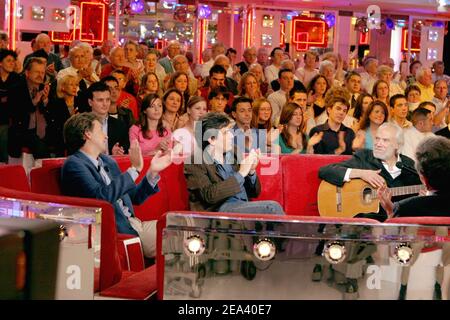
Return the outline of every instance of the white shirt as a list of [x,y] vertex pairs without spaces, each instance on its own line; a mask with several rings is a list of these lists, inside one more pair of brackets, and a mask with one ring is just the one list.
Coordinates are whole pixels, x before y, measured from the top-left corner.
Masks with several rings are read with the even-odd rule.
[[274,80],[278,79],[278,74],[280,69],[272,64],[271,65],[265,68],[264,73],[266,81],[269,84]]
[[412,127],[405,129],[404,130],[404,144],[401,150],[401,154],[405,155],[412,159],[416,161],[415,153],[418,145],[426,138],[434,136],[435,135],[431,132],[427,132],[423,133],[418,130],[413,126]]
[[271,105],[272,109],[272,122],[275,126],[278,125],[279,120],[281,113],[282,108],[283,108],[287,101],[287,97],[288,93],[287,93],[280,89],[280,90],[276,91],[271,94],[267,98]]
[[394,81],[391,81],[389,85],[389,96],[391,97],[397,94],[404,94],[404,90],[403,89],[399,83]]
[[[436,107],[436,110],[435,115],[436,115],[443,110],[447,104],[449,100],[446,97],[444,101],[441,100],[436,97],[435,96],[432,100],[432,103],[434,103]],[[443,117],[442,121],[439,125],[440,128],[445,128],[447,125],[445,118],[446,117]]]
[[[70,66],[70,67],[60,70],[57,75],[57,80],[59,80],[63,78],[63,77],[67,75],[71,75],[77,77],[78,77],[78,69],[73,68],[75,67]],[[95,82],[100,81],[99,77],[98,76],[94,71],[91,75],[91,76],[94,81]],[[89,87],[93,82],[84,79],[86,83],[87,87]]]
[[362,72],[364,73],[361,73],[361,86],[367,93],[372,94],[373,86],[378,79],[376,77],[372,77],[371,75],[366,72]]
[[209,72],[213,65],[214,65],[214,61],[215,60],[211,59],[210,60],[202,64],[201,72],[200,74],[202,78],[205,78],[209,76]]
[[190,156],[196,148],[197,144],[195,139],[191,132],[188,129],[184,128],[179,128],[173,132],[172,137],[175,140],[181,143],[184,157],[185,156]]
[[303,83],[303,85],[307,88],[310,82],[315,76],[319,74],[319,72],[316,68],[312,71],[306,70],[305,68],[301,67],[302,68],[298,68],[295,72],[295,76]]
[[[396,179],[401,173],[401,169],[394,165],[392,169],[389,168],[389,166],[386,161],[381,161],[383,165],[387,172],[391,175],[392,179]],[[349,182],[350,180],[351,168],[348,168],[346,171],[343,182]],[[401,159],[399,155],[397,157],[397,162],[401,162]]]

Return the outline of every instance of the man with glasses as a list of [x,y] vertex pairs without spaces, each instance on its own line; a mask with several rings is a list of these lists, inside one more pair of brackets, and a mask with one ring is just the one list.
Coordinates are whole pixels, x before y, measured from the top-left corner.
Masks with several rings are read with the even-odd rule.
[[240,74],[242,75],[248,71],[249,66],[257,61],[257,52],[255,47],[250,47],[245,49],[243,55],[244,59],[245,60],[235,65],[240,68]]

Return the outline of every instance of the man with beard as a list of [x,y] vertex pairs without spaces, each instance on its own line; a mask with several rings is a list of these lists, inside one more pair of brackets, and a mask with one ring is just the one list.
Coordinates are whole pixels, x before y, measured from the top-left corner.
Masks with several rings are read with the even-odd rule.
[[[399,153],[403,144],[404,138],[402,129],[393,123],[384,123],[378,129],[375,137],[373,150],[363,149],[356,152],[351,159],[340,163],[332,164],[320,168],[319,173],[319,177],[324,180],[337,186],[341,186],[352,179],[358,178],[367,182],[375,188],[379,189],[385,186],[389,188],[421,184],[419,177],[414,167],[414,161],[410,158]],[[360,214],[356,217],[361,217],[372,218],[380,221],[384,221],[388,217],[381,207],[379,213]],[[401,197],[396,197],[393,201],[397,201]]]

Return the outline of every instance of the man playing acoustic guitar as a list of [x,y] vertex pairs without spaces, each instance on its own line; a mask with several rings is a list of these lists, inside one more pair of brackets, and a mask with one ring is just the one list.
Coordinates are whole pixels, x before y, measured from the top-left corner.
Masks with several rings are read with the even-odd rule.
[[[396,125],[391,123],[384,123],[378,128],[374,141],[373,150],[363,149],[356,152],[351,159],[340,163],[332,164],[320,168],[319,173],[320,178],[336,186],[341,187],[344,183],[358,178],[363,180],[370,184],[373,188],[378,189],[384,186],[390,188],[417,185],[421,184],[419,177],[414,167],[414,161],[408,157],[399,154],[404,141],[402,129]],[[356,217],[362,217],[375,219],[383,222],[387,217],[386,213],[381,207],[378,213],[367,213],[357,214]],[[406,197],[396,197],[392,200],[397,201]]]

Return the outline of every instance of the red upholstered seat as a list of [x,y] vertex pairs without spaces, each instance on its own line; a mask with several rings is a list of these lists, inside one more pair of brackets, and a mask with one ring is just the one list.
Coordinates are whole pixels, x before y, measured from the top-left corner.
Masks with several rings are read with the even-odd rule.
[[27,176],[24,167],[20,165],[2,165],[0,168],[0,186],[3,187],[23,191],[30,191],[30,188]]
[[119,298],[128,299],[135,299],[142,300],[147,299],[156,293],[157,287],[156,268],[156,264],[142,271],[134,273],[124,272],[124,279],[120,282],[113,286],[101,292],[102,296]]
[[262,188],[260,195],[257,198],[253,199],[254,201],[263,200],[273,200],[278,202],[283,208],[284,206],[283,181],[281,163],[281,159],[285,156],[266,156],[261,158],[260,164],[257,168],[257,172]]
[[[423,225],[434,226],[432,225],[441,226],[450,226],[450,217],[440,217],[425,216],[421,217],[400,217],[390,218],[385,221],[385,223],[400,224],[406,224]],[[435,230],[427,228],[418,229],[418,235],[425,236],[435,236]],[[436,250],[440,249],[440,246],[435,246],[431,247],[426,247],[421,250],[421,252],[427,252]],[[444,231],[447,234],[440,234],[440,236],[448,236],[448,229],[445,228]]]
[[386,223],[407,224],[429,225],[450,225],[450,217],[445,217],[426,216],[422,217],[400,217],[390,218],[385,221]]
[[317,192],[320,182],[318,175],[320,167],[330,164],[347,160],[351,156],[319,155],[291,155],[282,157],[281,161],[283,174],[283,187],[284,209],[287,215],[297,215],[318,216],[317,201]]
[[189,210],[189,204],[188,197],[189,197],[186,180],[184,174],[184,164],[173,164],[163,171],[161,174],[167,196],[168,208],[167,210],[158,212],[157,216],[153,217],[155,221],[163,214],[167,211],[178,210]]
[[117,234],[117,240],[118,251],[123,271],[128,271],[139,272],[145,269],[142,248],[141,243],[138,237],[132,235],[124,234]]
[[30,171],[31,190],[33,192],[54,195],[62,195],[60,184],[61,170],[62,163],[58,165],[56,161],[55,163],[49,164],[40,168],[35,168]]
[[11,198],[27,200],[31,201],[50,202],[69,205],[85,207],[102,208],[101,239],[101,257],[99,283],[99,289],[102,290],[107,288],[120,281],[121,277],[121,268],[117,249],[116,238],[116,230],[114,210],[112,206],[107,202],[99,200],[73,197],[59,196],[29,192],[0,187],[0,196]]

